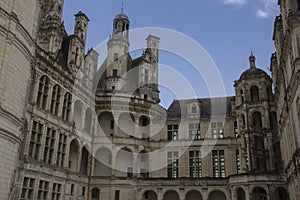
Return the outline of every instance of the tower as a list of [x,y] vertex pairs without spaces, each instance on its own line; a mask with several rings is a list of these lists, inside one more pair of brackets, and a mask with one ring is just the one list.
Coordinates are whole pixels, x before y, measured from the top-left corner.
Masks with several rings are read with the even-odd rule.
[[[247,172],[253,172],[278,171],[282,170],[281,165],[280,146],[278,142],[278,137],[276,124],[277,122],[272,89],[272,80],[268,74],[262,70],[256,67],[255,56],[251,53],[249,58],[250,68],[244,72],[242,74],[239,80],[235,81],[236,103],[236,109],[240,133],[241,147],[241,157],[242,171]],[[276,152],[276,157],[274,152]]]
[[16,191],[14,180],[17,176],[16,171],[19,155],[21,142],[25,133],[27,124],[25,114],[26,113],[29,88],[32,76],[31,72],[35,61],[36,32],[38,25],[37,17],[39,13],[39,1],[34,0],[30,1],[17,1],[13,3],[10,1],[1,1],[0,6],[0,14],[1,18],[0,23],[1,30],[0,39],[1,42],[0,47],[0,117],[0,147],[1,173],[0,182],[2,183],[0,187],[1,195],[0,200],[15,199]]
[[106,86],[107,91],[113,91],[121,88],[115,88],[121,86],[125,84],[126,80],[127,66],[128,62],[129,40],[129,30],[130,22],[128,16],[122,12],[117,15],[113,21],[113,33],[108,42],[108,54],[106,66],[107,71],[106,72],[107,79]]

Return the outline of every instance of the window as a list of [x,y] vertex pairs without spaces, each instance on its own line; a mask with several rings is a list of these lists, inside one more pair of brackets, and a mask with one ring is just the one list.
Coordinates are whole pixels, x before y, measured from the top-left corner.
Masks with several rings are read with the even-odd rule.
[[251,102],[258,102],[259,100],[259,90],[257,86],[253,86],[250,88],[251,96]]
[[200,124],[198,123],[194,123],[196,124],[189,124],[189,139],[192,140],[200,140],[201,135],[200,128]]
[[114,61],[117,61],[119,56],[119,54],[118,53],[114,53]]
[[40,78],[38,89],[37,100],[37,106],[42,109],[46,109],[48,96],[49,88],[49,80],[47,76],[44,76]]
[[85,197],[86,189],[85,187],[82,187],[82,197]]
[[201,152],[197,150],[195,151],[189,151],[189,158],[190,174],[190,178],[200,178],[202,175],[202,169],[201,156]]
[[235,137],[237,137],[239,133],[238,126],[238,125],[237,121],[234,121],[234,131]]
[[53,183],[52,194],[51,200],[60,200],[61,198],[61,184],[55,183]]
[[148,95],[144,94],[144,100],[147,100],[148,99]]
[[67,140],[67,136],[63,133],[60,133],[59,136],[58,146],[57,153],[57,159],[56,164],[59,166],[63,167],[65,159],[66,153]]
[[39,184],[38,193],[38,200],[46,200],[49,192],[49,183],[48,181],[40,180]]
[[223,123],[221,122],[212,122],[211,125],[211,129],[212,137],[213,139],[217,139],[221,138],[220,139],[224,138],[224,134]]
[[63,120],[68,121],[70,120],[70,114],[72,101],[72,97],[70,93],[66,93],[64,99],[63,105],[62,116]]
[[253,120],[253,126],[254,130],[259,131],[261,130],[262,126],[262,121],[261,114],[258,112],[254,112],[252,116]]
[[115,190],[115,200],[120,200],[120,190]]
[[60,103],[61,93],[61,89],[59,85],[55,85],[53,88],[52,96],[51,101],[50,111],[52,114],[57,116],[58,114],[59,107]]
[[133,177],[133,168],[132,167],[128,167],[127,170],[127,177]]
[[74,194],[74,184],[71,184],[70,193],[71,196],[75,195]]
[[175,152],[167,152],[167,161],[168,165],[167,170],[167,174],[168,178],[178,178],[179,161],[178,156],[178,151],[173,151]]
[[194,114],[197,113],[197,109],[196,106],[192,106],[192,112],[190,112]]
[[21,196],[21,200],[33,199],[34,189],[34,187],[35,179],[26,177],[24,177],[23,183]]
[[213,170],[213,177],[217,178],[222,177],[220,178],[225,178],[226,174],[225,169],[225,161],[224,150],[213,150],[212,153]]
[[236,149],[235,153],[236,155],[236,166],[237,174],[240,174],[240,158],[239,149]]
[[39,123],[34,121],[32,127],[31,136],[30,138],[29,151],[28,153],[30,157],[37,160],[39,156],[41,146],[41,142],[43,127],[43,125]]
[[171,124],[173,125],[168,125],[167,127],[168,141],[177,140],[178,140],[178,124]]
[[244,93],[242,89],[240,91],[241,99],[241,103],[244,103]]
[[145,71],[144,82],[147,84],[149,81],[149,72],[146,68]]
[[111,120],[110,127],[110,129],[114,129],[114,120]]
[[45,163],[52,164],[52,160],[54,152],[55,144],[56,134],[56,130],[55,130],[51,128],[47,128],[47,132],[45,141],[44,154],[43,160]]
[[118,70],[117,69],[113,69],[113,77],[117,77],[118,75]]

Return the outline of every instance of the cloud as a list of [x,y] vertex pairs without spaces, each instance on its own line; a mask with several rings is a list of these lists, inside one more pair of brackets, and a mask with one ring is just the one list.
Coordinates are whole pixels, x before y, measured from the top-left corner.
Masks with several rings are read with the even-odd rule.
[[261,19],[265,19],[271,16],[274,16],[272,15],[276,13],[274,12],[278,9],[277,6],[276,1],[274,0],[260,0],[261,4],[261,8],[258,8],[256,11],[256,16]]
[[223,0],[223,3],[226,4],[239,5],[243,5],[247,3],[247,0]]

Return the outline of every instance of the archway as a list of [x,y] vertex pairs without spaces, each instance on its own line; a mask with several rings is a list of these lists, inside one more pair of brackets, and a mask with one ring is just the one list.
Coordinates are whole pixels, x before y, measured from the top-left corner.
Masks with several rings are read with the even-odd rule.
[[89,107],[86,111],[85,116],[85,122],[84,129],[87,133],[91,134],[92,132],[92,126],[93,116],[92,111]]
[[83,105],[81,101],[77,100],[74,105],[73,114],[74,112],[73,120],[75,124],[76,128],[81,129],[82,129],[82,115]]
[[281,187],[277,188],[276,187],[275,194],[275,200],[289,200],[289,196],[288,193],[285,188]]
[[171,191],[167,191],[164,195],[163,200],[180,200],[179,197],[178,193],[176,191],[170,190]]
[[200,192],[195,190],[191,190],[193,191],[189,191],[186,195],[185,200],[202,200],[202,196]]
[[237,200],[246,200],[246,197],[244,189],[240,188],[238,188],[237,191]]
[[257,188],[253,189],[252,194],[253,200],[267,200],[267,192],[265,191],[266,190],[260,187],[255,187]]
[[113,136],[114,132],[114,126],[115,122],[112,113],[108,112],[104,112],[100,114],[98,118],[98,122],[100,127],[98,129],[98,136],[106,136],[108,137]]
[[104,176],[108,177],[111,176],[111,165],[112,155],[110,150],[104,147],[100,147],[102,148],[98,149],[95,155],[94,162],[94,176]]
[[121,148],[117,154],[116,159],[116,164],[115,169],[116,167],[115,175],[118,177],[132,177],[133,175],[133,155],[130,149],[126,148]]
[[222,191],[216,190],[214,191],[212,191],[209,195],[209,200],[226,200],[226,196],[225,195]]
[[151,191],[146,191],[143,195],[143,196],[142,200],[158,200],[157,195],[154,191],[150,190]]
[[77,140],[75,139],[70,143],[69,160],[69,168],[74,171],[77,171],[78,162],[79,150],[79,144]]
[[87,175],[88,173],[88,169],[89,157],[89,153],[86,147],[84,147],[82,148],[81,159],[80,171],[83,175]]

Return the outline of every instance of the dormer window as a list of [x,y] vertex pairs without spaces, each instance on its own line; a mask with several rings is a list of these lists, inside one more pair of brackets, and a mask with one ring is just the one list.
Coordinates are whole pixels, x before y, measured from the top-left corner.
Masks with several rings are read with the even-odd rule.
[[192,106],[191,113],[196,114],[197,113],[197,109],[196,106]]
[[113,69],[113,77],[117,77],[118,75],[118,70],[117,69]]

